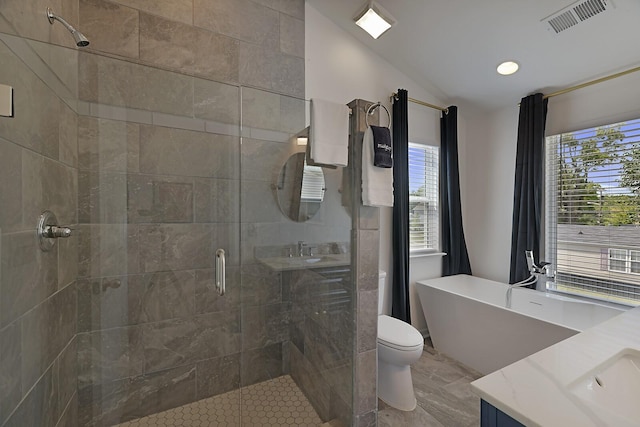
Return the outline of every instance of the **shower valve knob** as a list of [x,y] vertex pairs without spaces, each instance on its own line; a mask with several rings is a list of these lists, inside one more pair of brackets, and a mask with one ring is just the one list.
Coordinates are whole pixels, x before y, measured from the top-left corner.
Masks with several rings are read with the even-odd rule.
[[42,213],[39,218],[36,232],[39,241],[40,247],[43,251],[48,251],[52,249],[57,238],[69,238],[72,234],[72,228],[57,225],[57,218],[52,212],[47,210]]
[[63,227],[52,225],[48,226],[45,226],[43,235],[48,238],[66,238],[71,236],[72,230],[68,227]]

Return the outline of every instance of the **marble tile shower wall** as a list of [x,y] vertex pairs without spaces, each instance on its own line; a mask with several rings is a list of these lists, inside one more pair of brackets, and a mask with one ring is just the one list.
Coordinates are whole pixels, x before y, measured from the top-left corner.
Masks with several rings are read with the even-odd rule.
[[[73,239],[61,241],[49,252],[41,252],[34,237],[38,215],[45,209],[53,210],[61,223],[77,228],[77,159],[76,136],[77,114],[50,83],[65,75],[73,75],[71,68],[78,68],[72,56],[66,64],[40,61],[37,65],[24,60],[23,56],[44,47],[36,42],[27,43],[3,32],[0,36],[0,82],[14,87],[14,118],[0,117],[0,382],[0,426],[58,426],[75,425],[76,405],[76,302],[77,242]],[[69,58],[59,47],[55,54]],[[39,75],[33,70],[41,65],[39,72],[47,75]],[[55,76],[51,69],[56,69],[61,73]]]
[[[281,375],[288,370],[287,351],[290,302],[279,277],[253,261],[251,248],[264,237],[255,224],[279,222],[274,201],[268,200],[271,164],[285,149],[280,139],[304,127],[305,101],[283,95],[304,96],[304,2],[198,1],[154,3],[139,1],[80,1],[79,17],[96,54],[79,56],[79,99],[88,105],[88,114],[81,116],[78,125],[80,254],[78,292],[79,423],[99,425],[142,416]],[[213,289],[213,253],[218,246],[227,249],[227,294],[221,299]],[[240,102],[242,99],[243,145],[239,145]],[[256,87],[238,90],[237,84]]]
[[[83,32],[92,42],[90,49],[123,58],[133,62],[142,63],[222,82],[250,86],[304,98],[304,0],[162,0],[153,2],[146,0],[79,0],[79,19]],[[191,108],[186,98],[177,97],[175,106],[177,114],[183,114]],[[171,90],[156,90],[156,96],[179,95],[176,87]],[[145,80],[144,74],[132,77]],[[110,104],[109,100],[101,98],[101,102]]]

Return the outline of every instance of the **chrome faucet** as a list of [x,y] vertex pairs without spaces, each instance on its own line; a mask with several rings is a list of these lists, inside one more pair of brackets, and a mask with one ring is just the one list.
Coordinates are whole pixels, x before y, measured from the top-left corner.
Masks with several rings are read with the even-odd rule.
[[544,262],[540,262],[540,266],[536,265],[534,259],[534,254],[532,250],[526,250],[525,253],[528,269],[531,275],[543,275],[548,278],[553,278],[553,273],[551,270],[551,264]]
[[298,256],[301,257],[304,255],[304,249],[305,245],[304,241],[298,241],[297,248],[298,252]]
[[539,290],[546,291],[548,282],[555,282],[555,273],[552,268],[551,264],[546,262],[540,261],[539,265],[535,264],[533,251],[529,250],[524,252],[527,260],[527,264],[531,277],[536,277],[536,289]]
[[545,279],[549,279],[553,280],[554,276],[553,272],[551,270],[551,264],[543,262],[542,261],[540,266],[536,265],[534,259],[534,254],[532,250],[527,250],[525,253],[528,268],[530,275],[528,278],[514,284],[510,284],[507,290],[505,298],[506,298],[505,304],[506,308],[511,308],[512,296],[513,288],[527,286],[536,284],[538,287],[538,283],[541,276]]

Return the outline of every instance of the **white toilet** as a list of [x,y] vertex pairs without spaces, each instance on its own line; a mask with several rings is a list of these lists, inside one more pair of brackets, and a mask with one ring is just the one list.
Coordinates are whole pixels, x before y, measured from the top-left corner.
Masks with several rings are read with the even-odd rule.
[[411,411],[416,408],[416,403],[410,369],[410,365],[418,361],[422,353],[424,340],[421,334],[409,324],[395,318],[382,314],[382,302],[384,294],[386,274],[382,269],[379,273],[379,294],[377,347],[378,353],[378,384],[377,389],[378,397],[392,407],[405,411]]

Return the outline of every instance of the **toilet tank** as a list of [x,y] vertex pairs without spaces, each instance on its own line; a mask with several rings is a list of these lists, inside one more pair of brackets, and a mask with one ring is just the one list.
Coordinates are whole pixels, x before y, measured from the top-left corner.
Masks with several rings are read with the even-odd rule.
[[383,303],[385,296],[385,290],[386,272],[382,270],[379,270],[379,274],[378,303],[378,315],[383,314]]

